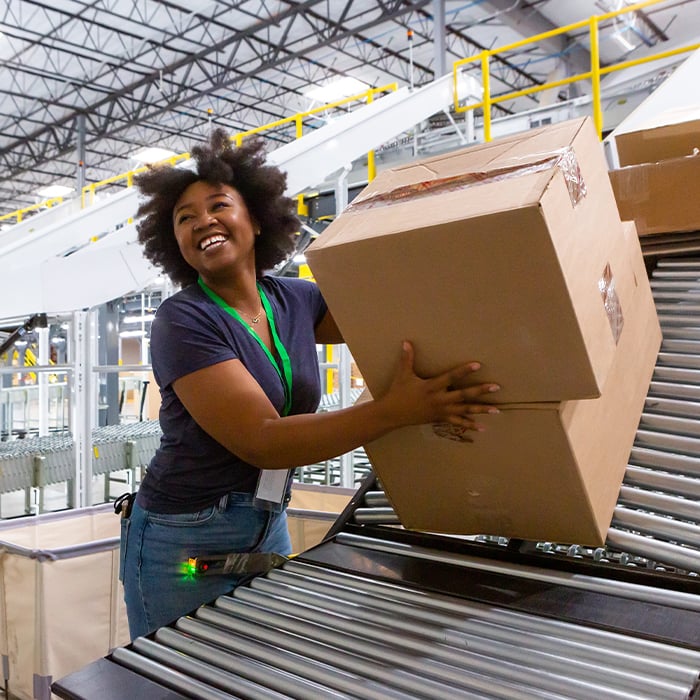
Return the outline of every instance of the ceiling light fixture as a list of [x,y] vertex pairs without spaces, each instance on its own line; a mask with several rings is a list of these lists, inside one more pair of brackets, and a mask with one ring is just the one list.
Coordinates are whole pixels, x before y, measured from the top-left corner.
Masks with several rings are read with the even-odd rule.
[[40,196],[46,198],[52,198],[65,196],[74,191],[72,187],[60,185],[50,185],[39,189],[35,192]]
[[305,95],[315,101],[323,103],[330,102],[364,92],[369,89],[369,85],[351,76],[345,76],[332,81],[322,86],[316,86],[305,92]]
[[150,147],[148,148],[144,148],[131,155],[131,159],[144,164],[151,164],[168,159],[178,154],[170,150],[157,147]]

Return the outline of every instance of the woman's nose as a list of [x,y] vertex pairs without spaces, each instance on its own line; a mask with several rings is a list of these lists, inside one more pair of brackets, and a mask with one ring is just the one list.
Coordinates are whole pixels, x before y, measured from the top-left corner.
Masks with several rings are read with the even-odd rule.
[[213,221],[213,219],[210,214],[205,212],[196,216],[193,225],[193,231],[201,230],[209,227]]

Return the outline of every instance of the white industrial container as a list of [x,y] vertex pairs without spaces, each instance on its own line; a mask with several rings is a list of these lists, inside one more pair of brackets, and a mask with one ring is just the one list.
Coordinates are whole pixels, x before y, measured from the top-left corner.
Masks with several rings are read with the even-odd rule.
[[128,628],[121,584],[118,579],[120,521],[110,504],[0,522],[0,648],[5,684],[11,698],[47,700],[51,697],[50,686],[52,682],[107,654],[114,648],[129,643]]

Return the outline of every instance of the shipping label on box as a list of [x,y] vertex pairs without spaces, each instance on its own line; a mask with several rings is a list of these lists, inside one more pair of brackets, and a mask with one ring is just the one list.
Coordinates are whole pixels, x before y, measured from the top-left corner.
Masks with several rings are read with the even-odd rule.
[[500,414],[480,419],[489,425],[484,433],[465,433],[429,425],[408,427],[393,432],[365,446],[391,504],[405,528],[462,535],[491,534],[541,541],[602,545],[610,523],[644,403],[662,337],[637,235],[632,225],[627,227],[623,254],[627,256],[630,273],[621,282],[630,301],[611,369],[599,398],[544,404],[515,404],[502,406]]
[[540,402],[599,396],[616,349],[616,328],[623,324],[627,299],[618,291],[615,305],[600,285],[609,287],[622,272],[613,265],[607,252],[620,241],[622,230],[601,145],[590,119],[563,123],[382,172],[306,251],[310,266],[371,392],[379,396],[389,384],[404,339],[414,342],[418,374],[429,376],[471,360],[482,362],[478,381],[495,381],[503,387],[491,399],[498,402]]

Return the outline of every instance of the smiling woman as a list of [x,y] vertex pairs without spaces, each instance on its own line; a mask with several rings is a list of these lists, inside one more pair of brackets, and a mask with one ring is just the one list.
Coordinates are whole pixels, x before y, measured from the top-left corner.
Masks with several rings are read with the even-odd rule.
[[[305,280],[273,277],[264,273],[291,252],[298,222],[294,214],[294,201],[285,195],[285,174],[265,164],[261,141],[251,141],[235,149],[222,131],[215,131],[208,146],[192,149],[196,171],[159,166],[140,176],[136,184],[147,198],[139,211],[138,235],[147,257],[183,288],[160,305],[151,328],[152,368],[161,393],[161,443],[122,522],[121,565],[131,637],[141,636],[225,592],[278,557],[291,553],[285,513],[290,494],[290,469],[340,455],[404,425],[441,422],[481,431],[476,414],[497,411],[479,398],[498,387],[490,383],[457,388],[479,365],[473,361],[433,378],[418,378],[413,369],[413,347],[407,342],[397,353],[397,371],[386,394],[363,404],[334,412],[316,413],[320,398],[320,376],[316,344],[343,342],[316,284]],[[237,571],[200,577],[182,576],[188,562],[235,553]]]

